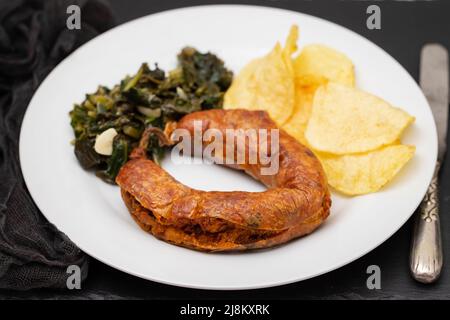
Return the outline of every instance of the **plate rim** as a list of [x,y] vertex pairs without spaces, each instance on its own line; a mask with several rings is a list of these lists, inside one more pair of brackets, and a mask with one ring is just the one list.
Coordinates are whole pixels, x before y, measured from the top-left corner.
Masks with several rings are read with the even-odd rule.
[[[392,56],[380,46],[356,32],[348,28],[331,21],[308,13],[276,7],[260,5],[230,4],[215,4],[211,5],[198,5],[181,7],[152,13],[126,22],[112,28],[83,44],[58,63],[38,86],[29,102],[21,124],[19,139],[19,157],[20,167],[27,189],[36,205],[40,211],[49,222],[53,223],[41,208],[44,206],[34,199],[36,194],[29,186],[30,175],[27,174],[22,163],[24,163],[24,129],[29,121],[30,116],[29,107],[33,102],[37,93],[41,87],[60,66],[88,44],[122,28],[142,20],[159,15],[170,14],[180,11],[215,8],[222,7],[238,9],[242,8],[259,10],[264,11],[277,11],[306,16],[321,23],[330,24],[349,33],[363,41],[377,48],[386,55],[389,59],[403,70],[414,84],[422,95],[431,115],[432,111],[426,98],[418,84],[408,71]],[[294,283],[317,277],[338,269],[359,259],[380,246],[393,236],[412,216],[420,204],[420,199],[414,206],[414,210],[406,216],[405,220],[396,228],[382,241],[372,248],[368,249],[356,256],[339,264],[334,265],[324,271],[305,277],[295,277],[281,281],[271,281],[254,285],[240,286],[233,285],[229,286],[205,285],[197,285],[180,281],[174,282],[154,278],[141,273],[128,270],[120,265],[116,265],[80,246],[74,240],[70,239],[77,247],[90,256],[113,268],[134,276],[147,280],[172,286],[206,290],[219,290],[223,291],[236,290],[252,290],[280,286]],[[433,162],[437,161],[437,132],[434,117],[432,117],[432,127],[434,146]],[[433,176],[434,167],[430,171],[427,184],[420,193],[424,196]],[[66,233],[58,228],[59,232]]]

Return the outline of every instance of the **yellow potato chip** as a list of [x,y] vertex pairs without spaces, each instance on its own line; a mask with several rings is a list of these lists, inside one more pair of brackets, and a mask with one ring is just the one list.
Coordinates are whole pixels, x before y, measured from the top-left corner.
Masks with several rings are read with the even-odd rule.
[[248,106],[254,105],[255,99],[255,92],[257,92],[257,88],[255,78],[255,71],[261,63],[262,58],[258,58],[253,60],[243,67],[238,76],[234,77],[231,87],[227,91],[224,98],[224,108],[227,109],[245,108]]
[[355,82],[354,71],[354,67],[352,61],[345,55],[333,49],[323,45],[309,45],[304,47],[300,54],[294,61],[294,65],[295,75],[303,86],[318,86],[327,82],[330,81],[353,87]]
[[297,51],[298,48],[297,43],[299,35],[298,26],[296,25],[292,25],[290,29],[290,31],[285,43],[285,46],[283,50],[286,59],[291,60],[291,57],[293,53]]
[[322,164],[328,179],[328,183],[337,190],[348,195],[358,195],[365,194],[377,191],[394,178],[404,165],[413,157],[415,150],[415,146],[401,145],[390,145],[368,153],[338,156],[326,154],[316,153]]
[[295,138],[300,142],[305,145],[307,145],[307,142],[304,136],[304,134],[312,109],[313,99],[316,88],[314,87],[306,87],[296,86],[295,101],[293,112],[291,116],[283,126],[283,129],[289,134]]
[[338,83],[349,86],[354,86],[354,70],[352,62],[343,54],[325,46],[319,45],[310,45],[305,47],[301,53],[294,61],[295,89],[296,91],[294,109],[291,116],[284,125],[284,129],[302,143],[308,145],[304,135],[308,121],[312,112],[313,100],[315,91],[319,85],[325,84],[329,81]]
[[414,118],[401,109],[393,107],[383,100],[366,92],[330,82],[326,85],[319,87],[315,93],[312,113],[305,132],[305,137],[309,145],[317,151],[338,154],[357,153],[371,151],[390,144],[399,139],[405,128],[413,122]]
[[252,61],[244,67],[240,73],[235,78],[231,86],[225,94],[224,105],[224,109],[233,109],[242,108],[252,110],[265,110],[278,125],[284,124],[291,114],[294,106],[295,96],[294,76],[291,55],[296,49],[296,45],[298,34],[298,28],[292,27],[284,49],[278,42],[270,53],[263,57]]

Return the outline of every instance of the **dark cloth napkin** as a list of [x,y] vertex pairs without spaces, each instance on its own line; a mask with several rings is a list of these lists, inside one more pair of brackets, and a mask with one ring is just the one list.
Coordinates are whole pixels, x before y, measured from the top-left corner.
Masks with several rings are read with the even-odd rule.
[[[88,257],[73,244],[64,234],[59,231],[42,216],[26,189],[20,168],[18,152],[18,144],[21,121],[32,95],[40,83],[56,64],[80,45],[113,26],[114,20],[109,6],[100,0],[0,0],[0,288],[23,290],[41,287],[50,287],[65,288],[68,276],[67,269],[69,265],[78,265],[81,269],[82,279],[86,278],[88,270]],[[66,13],[68,5],[77,4],[81,10],[81,30],[69,30],[66,26],[66,21],[70,14]]]

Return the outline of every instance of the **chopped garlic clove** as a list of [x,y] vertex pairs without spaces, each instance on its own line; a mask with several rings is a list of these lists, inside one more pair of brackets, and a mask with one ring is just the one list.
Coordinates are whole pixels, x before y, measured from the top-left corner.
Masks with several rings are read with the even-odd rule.
[[112,154],[113,148],[113,140],[118,133],[117,132],[114,128],[111,128],[106,130],[96,137],[95,145],[94,146],[94,150],[98,153],[102,155],[110,156]]

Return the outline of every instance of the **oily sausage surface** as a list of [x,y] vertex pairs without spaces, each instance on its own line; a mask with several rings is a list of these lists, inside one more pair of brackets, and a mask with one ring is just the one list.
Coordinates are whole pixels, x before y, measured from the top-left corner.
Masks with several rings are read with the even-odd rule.
[[[226,129],[263,129],[270,130],[278,128],[265,111],[234,110],[210,110],[193,113],[185,116],[176,125],[176,129],[183,129],[194,136],[194,128],[200,128],[202,134],[211,128],[221,133],[224,138],[224,148],[221,152],[215,151],[214,158],[225,161],[227,157],[236,160],[238,152],[246,155],[244,163],[227,164],[232,168],[242,170],[267,186],[268,190],[263,192],[245,192],[241,191],[223,192],[209,192],[192,189],[177,181],[158,165],[142,156],[146,152],[133,152],[132,159],[123,166],[116,180],[121,189],[123,199],[132,216],[141,227],[158,238],[174,244],[194,249],[209,251],[219,251],[240,250],[269,247],[280,244],[312,232],[328,217],[331,204],[326,178],[320,163],[311,151],[281,129],[278,134],[279,140],[278,149],[273,154],[270,148],[268,155],[278,156],[278,170],[272,174],[262,174],[261,167],[268,167],[267,163],[249,161],[249,151],[254,147],[247,138],[242,146],[235,143],[231,153],[224,149],[227,144]],[[203,148],[207,147],[213,140],[203,141]],[[270,146],[270,134],[266,145]]]

